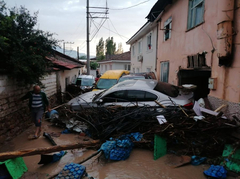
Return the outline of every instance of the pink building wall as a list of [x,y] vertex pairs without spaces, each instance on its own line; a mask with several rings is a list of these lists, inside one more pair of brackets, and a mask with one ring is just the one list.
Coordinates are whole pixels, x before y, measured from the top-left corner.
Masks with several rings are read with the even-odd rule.
[[[240,6],[239,0],[235,0],[235,5],[234,9],[229,9],[234,0],[209,0],[205,0],[204,22],[192,29],[188,30],[187,31],[188,8],[188,0],[176,0],[164,10],[161,16],[161,21],[159,22],[158,49],[157,78],[160,79],[160,62],[169,61],[169,81],[167,82],[178,85],[178,76],[179,68],[187,69],[187,56],[194,55],[207,51],[206,60],[207,66],[211,67],[211,78],[217,78],[217,86],[215,90],[210,90],[209,96],[235,103],[239,103],[240,99],[240,36],[238,32],[240,29],[240,9],[236,8]],[[233,33],[237,32],[233,37],[233,62],[230,67],[220,66],[218,65],[219,60],[217,54],[219,49],[217,49],[219,42],[217,38],[217,25],[219,22],[219,12],[221,13],[226,10],[230,10],[225,12],[224,13],[226,19],[232,16],[230,14],[234,11],[234,16],[233,25],[234,23]],[[164,22],[170,17],[172,17],[172,23],[171,38],[166,41],[163,40],[164,34],[163,28]],[[221,3],[226,3],[227,2],[229,6],[224,9],[218,9],[223,7]],[[214,52],[212,53],[213,48]]]

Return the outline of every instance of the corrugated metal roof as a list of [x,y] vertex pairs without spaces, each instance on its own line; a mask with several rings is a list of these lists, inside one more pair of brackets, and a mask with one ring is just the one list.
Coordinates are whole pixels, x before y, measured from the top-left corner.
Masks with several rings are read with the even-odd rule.
[[49,60],[59,68],[62,68],[60,67],[67,69],[71,70],[71,69],[80,67],[79,68],[82,66],[79,64],[80,65],[76,64],[73,64],[68,62],[64,62],[56,59],[53,57],[45,57]]

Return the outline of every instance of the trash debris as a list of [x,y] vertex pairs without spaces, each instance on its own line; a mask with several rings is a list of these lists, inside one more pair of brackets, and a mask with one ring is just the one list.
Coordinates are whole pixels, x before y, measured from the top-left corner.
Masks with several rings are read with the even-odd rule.
[[86,171],[86,167],[82,165],[74,163],[70,163],[70,164],[65,165],[63,169],[57,176],[55,179],[69,178],[74,179],[81,179],[85,173]]
[[[12,176],[9,178],[18,179],[28,170],[28,169],[22,157],[18,157],[16,158],[15,158],[3,161],[4,162],[0,162],[0,166],[4,166],[6,167],[5,169],[3,168],[4,173],[2,173],[0,172],[0,179],[1,177],[10,176],[8,175]],[[0,169],[1,172],[2,169]],[[1,175],[4,174],[3,176]],[[7,168],[7,172],[6,170]]]
[[197,166],[195,165],[199,165],[205,162],[207,158],[206,157],[192,156],[191,159],[191,164]]
[[218,178],[223,179],[227,177],[227,170],[222,166],[218,165],[214,166],[216,165],[211,165],[209,169],[204,171],[204,174],[210,177]]
[[106,142],[102,144],[101,148],[98,150],[102,150],[104,153],[106,159],[115,160],[117,161],[121,160],[125,160],[129,157],[132,150],[134,144],[133,141],[140,141],[142,137],[143,136],[139,133],[132,133],[130,134],[124,135],[115,140],[107,141]]
[[48,133],[44,132],[43,135],[45,137],[50,141],[53,146],[56,146],[57,145],[50,135]]
[[39,163],[37,164],[42,164],[46,165],[47,164],[56,162],[60,160],[67,152],[65,151],[59,151],[61,152],[51,155],[41,155],[41,159]]

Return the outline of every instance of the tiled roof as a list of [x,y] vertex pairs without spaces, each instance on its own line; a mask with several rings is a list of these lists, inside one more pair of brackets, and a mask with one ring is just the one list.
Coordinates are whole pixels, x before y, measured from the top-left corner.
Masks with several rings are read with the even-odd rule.
[[45,58],[49,60],[54,64],[54,68],[63,69],[67,69],[69,70],[75,68],[79,68],[83,66],[84,64],[81,62],[73,58],[59,52],[55,51],[55,56],[47,57]]
[[121,60],[130,61],[131,60],[131,56],[130,51],[120,54],[108,55],[107,54],[104,60],[103,60],[99,62],[110,61],[114,61]]

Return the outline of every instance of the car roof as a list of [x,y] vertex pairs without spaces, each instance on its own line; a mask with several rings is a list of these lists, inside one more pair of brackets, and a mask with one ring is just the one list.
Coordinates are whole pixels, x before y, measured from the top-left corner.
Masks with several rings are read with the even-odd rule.
[[120,89],[122,90],[127,89],[125,90],[130,89],[136,89],[134,90],[141,89],[152,89],[150,90],[154,89],[157,84],[157,80],[141,79],[136,80],[136,79],[134,80],[126,80],[122,82],[118,83],[106,91],[106,94],[116,91]]
[[91,75],[79,75],[78,78],[91,78],[89,79],[95,78]]
[[109,70],[104,73],[103,74],[100,78],[103,79],[101,78],[106,79],[117,79],[121,77],[123,73],[127,74],[131,73],[127,70]]

